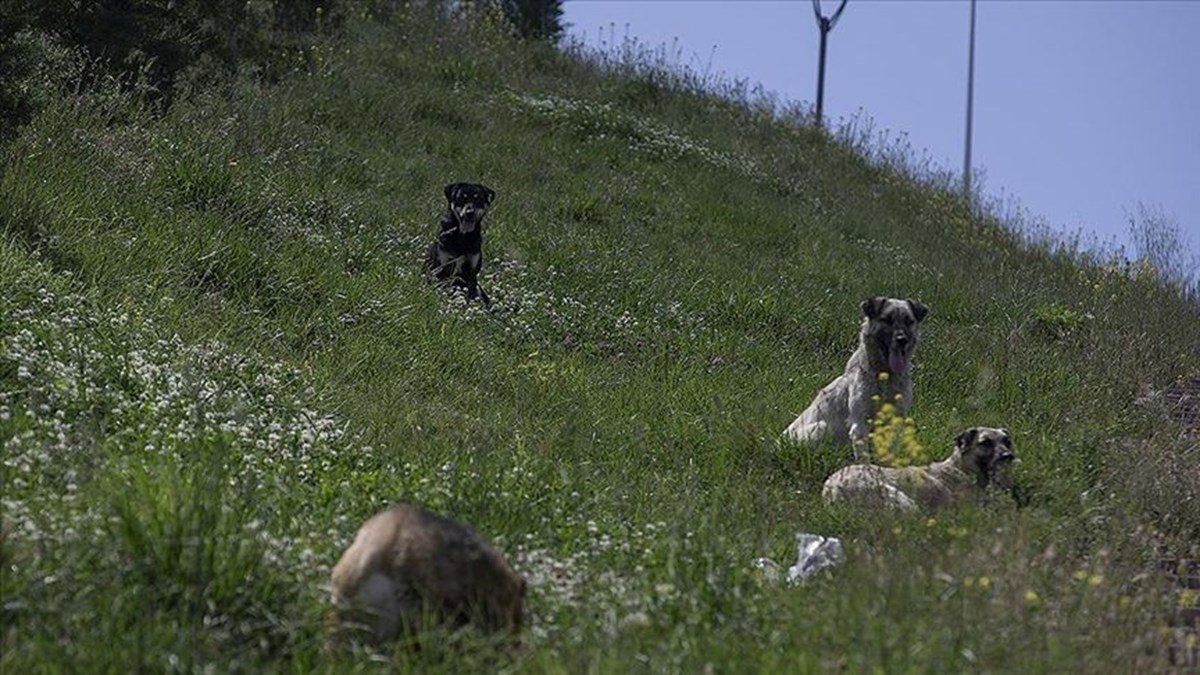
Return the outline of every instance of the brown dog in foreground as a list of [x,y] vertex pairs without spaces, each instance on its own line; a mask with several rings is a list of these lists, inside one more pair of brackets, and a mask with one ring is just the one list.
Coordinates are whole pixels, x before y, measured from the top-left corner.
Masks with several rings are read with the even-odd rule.
[[895,508],[906,511],[935,510],[981,495],[991,484],[1008,491],[1012,488],[1010,469],[1015,457],[1010,438],[1006,430],[998,428],[974,427],[958,434],[953,452],[946,460],[919,467],[891,468],[863,464],[847,466],[837,471],[826,480],[822,493],[826,502],[852,501]]
[[346,630],[356,626],[370,642],[381,643],[438,626],[457,628],[471,624],[488,634],[505,631],[516,633],[522,624],[526,583],[491,545],[469,527],[416,506],[400,503],[368,519],[332,571],[332,600],[335,606],[330,619],[330,643],[337,643]]

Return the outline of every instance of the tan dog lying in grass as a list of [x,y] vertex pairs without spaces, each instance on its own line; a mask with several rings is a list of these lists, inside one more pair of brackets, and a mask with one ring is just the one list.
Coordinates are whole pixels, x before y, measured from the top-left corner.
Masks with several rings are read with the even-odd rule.
[[1007,430],[997,428],[973,427],[957,435],[955,448],[946,460],[919,467],[891,468],[862,464],[847,466],[837,471],[826,480],[822,493],[826,502],[851,501],[893,507],[904,511],[935,510],[979,496],[992,484],[1007,491],[1012,489],[1010,470],[1015,457]]
[[354,625],[365,631],[368,641],[383,642],[438,626],[456,628],[471,624],[490,634],[502,631],[517,632],[522,624],[526,583],[490,544],[467,526],[413,505],[399,504],[368,519],[332,571],[332,600],[335,607],[330,619],[330,646],[340,643],[341,633]]

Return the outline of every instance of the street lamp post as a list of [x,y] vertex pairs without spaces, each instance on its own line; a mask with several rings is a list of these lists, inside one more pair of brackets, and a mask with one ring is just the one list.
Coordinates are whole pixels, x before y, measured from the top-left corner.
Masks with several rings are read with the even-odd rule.
[[816,104],[816,120],[818,126],[823,126],[823,109],[824,87],[827,40],[828,34],[834,27],[846,5],[848,0],[841,0],[840,4],[837,9],[829,18],[822,15],[820,5],[820,0],[812,0],[814,12],[820,33],[817,99]]
[[975,32],[976,0],[971,0],[969,42],[969,50],[965,141],[965,150],[963,174],[963,193],[964,197],[969,207],[972,197],[971,166],[972,142],[974,62],[975,50]]

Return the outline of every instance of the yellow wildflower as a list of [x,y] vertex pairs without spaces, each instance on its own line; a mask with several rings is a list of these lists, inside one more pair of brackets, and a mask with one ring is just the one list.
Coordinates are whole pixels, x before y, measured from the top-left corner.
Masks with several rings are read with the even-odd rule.
[[1198,595],[1196,591],[1191,589],[1184,589],[1179,591],[1177,598],[1179,608],[1189,608],[1194,607],[1197,603]]

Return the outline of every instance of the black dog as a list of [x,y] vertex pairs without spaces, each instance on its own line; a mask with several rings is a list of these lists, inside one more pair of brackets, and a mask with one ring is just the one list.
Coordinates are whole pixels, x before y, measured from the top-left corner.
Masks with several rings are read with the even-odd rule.
[[480,299],[486,304],[491,304],[488,297],[478,286],[478,275],[482,267],[482,221],[495,196],[495,191],[483,185],[471,183],[454,183],[446,186],[444,190],[448,205],[447,213],[440,220],[437,239],[429,247],[425,263],[425,272],[433,279],[443,281],[450,279],[454,288],[466,288],[468,300]]

